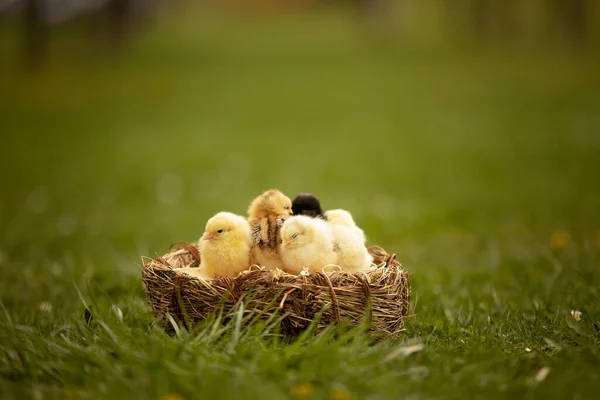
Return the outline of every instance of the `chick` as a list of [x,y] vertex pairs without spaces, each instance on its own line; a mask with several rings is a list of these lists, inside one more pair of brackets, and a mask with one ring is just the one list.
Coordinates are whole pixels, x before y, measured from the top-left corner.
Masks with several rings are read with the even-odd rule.
[[204,234],[199,242],[199,247],[201,262],[199,268],[186,268],[183,272],[205,278],[213,278],[217,275],[235,277],[242,271],[250,267],[250,252],[252,243],[251,230],[249,225],[245,218],[228,212],[220,212],[207,221]]
[[348,227],[352,228],[356,228],[357,232],[360,232],[361,237],[366,240],[364,233],[356,224],[352,216],[348,211],[340,209],[333,210],[327,210],[324,214],[330,224],[335,225],[339,225]]
[[281,229],[282,244],[280,245],[281,253],[285,271],[292,274],[299,274],[305,267],[314,272],[320,272],[325,266],[336,263],[337,257],[334,251],[334,246],[331,226],[326,222],[317,218],[312,218],[305,216],[295,216],[285,221]]
[[356,225],[350,213],[344,210],[331,210],[325,213],[332,230],[339,265],[344,271],[352,273],[360,271],[369,268],[374,260],[365,246],[366,238],[363,231]]
[[323,213],[319,199],[315,196],[309,193],[299,193],[294,199],[292,203],[292,208],[294,215],[305,215],[310,217],[317,218],[326,219]]
[[248,222],[252,230],[253,244],[250,257],[251,264],[259,265],[269,269],[282,268],[282,264],[278,247],[281,242],[279,231],[285,219],[293,215],[291,200],[280,191],[272,189],[253,200],[249,207],[248,213],[249,217]]

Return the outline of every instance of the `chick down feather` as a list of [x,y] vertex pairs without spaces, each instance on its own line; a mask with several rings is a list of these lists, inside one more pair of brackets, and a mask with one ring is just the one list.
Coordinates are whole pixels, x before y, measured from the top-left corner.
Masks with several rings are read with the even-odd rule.
[[337,258],[334,248],[332,230],[330,225],[326,222],[320,219],[311,218],[306,216],[295,216],[285,221],[281,229],[281,233],[282,243],[280,247],[280,252],[285,271],[291,274],[298,274],[305,268],[312,272],[321,272],[326,265],[336,264]]
[[346,272],[353,273],[369,268],[373,262],[373,258],[369,253],[365,245],[366,239],[363,231],[355,223],[350,213],[344,210],[330,210],[325,213],[331,227],[335,245],[335,249],[339,266]]
[[234,277],[244,270],[248,269],[250,265],[250,251],[252,243],[250,226],[245,218],[228,212],[220,212],[207,221],[204,234],[200,240],[198,245],[200,253],[201,263],[199,268],[193,268],[198,271],[183,271],[205,278],[214,278],[216,275]]
[[326,219],[323,213],[320,201],[315,195],[308,193],[300,193],[293,199],[292,204],[292,208],[294,215],[304,215],[315,218],[319,218]]
[[279,252],[279,244],[281,243],[280,230],[284,220],[292,215],[291,200],[281,192],[273,189],[264,193],[252,201],[248,211],[249,217],[248,222],[251,227],[253,244],[250,257],[251,264],[259,265],[269,269],[282,268],[283,266]]

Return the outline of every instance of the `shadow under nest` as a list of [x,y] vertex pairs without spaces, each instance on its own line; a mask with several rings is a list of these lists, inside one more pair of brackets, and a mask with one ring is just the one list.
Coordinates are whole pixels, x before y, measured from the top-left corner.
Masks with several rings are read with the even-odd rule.
[[194,245],[188,243],[162,256],[143,260],[142,276],[148,301],[158,322],[166,322],[166,313],[170,314],[175,320],[189,327],[212,315],[228,315],[237,310],[242,302],[247,310],[255,311],[259,318],[266,320],[277,315],[281,321],[281,334],[295,335],[308,328],[314,318],[318,319],[317,332],[332,324],[342,323],[351,326],[359,325],[366,317],[371,331],[395,336],[404,330],[404,318],[409,311],[410,293],[408,274],[397,260],[380,247],[374,246],[368,249],[376,265],[371,269],[353,274],[341,271],[303,273],[299,275],[291,275],[279,270],[272,271],[255,266],[235,277],[218,277],[209,280],[201,279],[176,270],[185,267],[194,268],[200,266],[200,254]]

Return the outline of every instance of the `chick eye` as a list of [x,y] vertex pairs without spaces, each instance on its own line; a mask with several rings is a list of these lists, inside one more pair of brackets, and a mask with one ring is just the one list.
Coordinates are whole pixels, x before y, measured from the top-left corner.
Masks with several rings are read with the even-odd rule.
[[294,233],[292,236],[292,238],[297,238],[299,234],[300,233]]
[[218,231],[217,229],[217,233],[222,233],[223,231],[223,229],[219,229]]

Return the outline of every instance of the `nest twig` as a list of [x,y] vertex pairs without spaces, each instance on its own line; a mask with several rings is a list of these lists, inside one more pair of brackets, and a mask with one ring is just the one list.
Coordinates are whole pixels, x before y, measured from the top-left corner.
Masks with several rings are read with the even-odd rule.
[[405,328],[403,318],[408,313],[410,297],[408,274],[392,254],[377,246],[368,248],[377,266],[367,271],[353,274],[338,271],[291,275],[279,270],[271,271],[256,267],[243,272],[235,278],[221,276],[211,280],[205,280],[177,271],[178,267],[199,267],[200,259],[196,246],[184,245],[162,256],[144,260],[142,277],[144,282],[148,302],[158,320],[162,320],[166,313],[188,326],[221,312],[227,314],[235,310],[240,301],[246,302],[246,308],[255,311],[265,320],[275,315],[281,316],[281,328],[283,333],[293,335],[307,328],[313,319],[320,315],[317,329],[321,330],[330,324],[343,322],[351,326],[359,324],[364,318],[369,319],[371,330],[395,336]]

